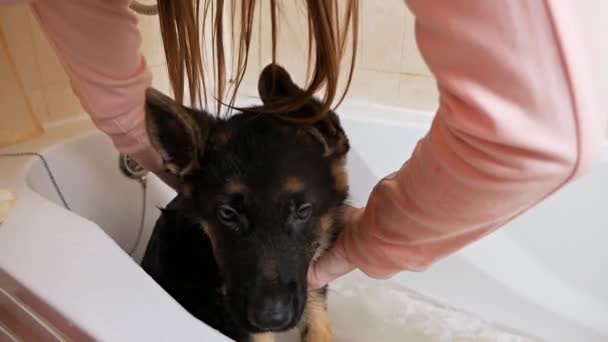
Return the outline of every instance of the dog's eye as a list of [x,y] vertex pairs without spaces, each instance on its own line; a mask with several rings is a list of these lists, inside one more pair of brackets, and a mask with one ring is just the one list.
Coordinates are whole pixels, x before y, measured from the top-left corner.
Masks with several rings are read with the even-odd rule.
[[300,206],[295,213],[297,218],[301,220],[306,220],[311,216],[312,212],[312,205],[307,203]]
[[227,205],[223,205],[219,207],[218,206],[217,213],[218,218],[223,224],[230,225],[234,224],[237,218],[238,214],[233,208]]

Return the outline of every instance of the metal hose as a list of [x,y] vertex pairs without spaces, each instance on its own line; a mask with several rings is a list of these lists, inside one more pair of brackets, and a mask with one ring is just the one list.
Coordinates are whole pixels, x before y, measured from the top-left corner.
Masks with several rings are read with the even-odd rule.
[[136,0],[132,0],[129,5],[129,7],[137,13],[139,14],[146,15],[150,15],[150,16],[158,14],[158,8],[156,3],[154,4],[143,4],[140,2]]
[[[128,177],[139,181],[142,187],[142,207],[140,217],[139,228],[134,243],[131,248],[125,251],[132,257],[141,241],[145,223],[147,202],[147,181],[146,174],[149,172],[144,169],[135,161],[126,156],[121,154],[119,160],[119,167],[121,172]],[[67,202],[56,180],[46,159],[42,154],[35,152],[12,152],[10,153],[0,153],[0,157],[16,157],[35,156],[40,158],[56,192],[64,206],[67,210],[72,211]]]
[[68,205],[65,198],[58,185],[52,172],[51,171],[50,167],[45,158],[42,154],[35,152],[17,152],[13,153],[0,153],[0,157],[15,157],[32,156],[36,156],[40,158],[47,173],[54,187],[56,192],[60,198],[64,206],[67,210],[71,211],[71,209]]

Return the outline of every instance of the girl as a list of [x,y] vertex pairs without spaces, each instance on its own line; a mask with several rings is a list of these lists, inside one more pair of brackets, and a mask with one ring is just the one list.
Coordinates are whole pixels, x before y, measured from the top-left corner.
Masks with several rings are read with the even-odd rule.
[[[364,208],[350,208],[346,212],[347,227],[334,248],[310,268],[309,285],[318,287],[357,268],[372,278],[384,279],[402,271],[422,271],[440,259],[496,230],[588,171],[599,160],[606,137],[607,97],[603,93],[608,87],[608,46],[602,34],[608,30],[608,22],[603,17],[608,11],[608,4],[602,1],[496,0],[406,0],[403,6],[408,6],[416,19],[416,38],[421,54],[436,79],[440,95],[440,104],[430,130],[404,165],[377,184]],[[140,51],[141,37],[127,0],[30,0],[31,7],[69,75],[73,89],[99,129],[109,135],[120,152],[128,154],[173,185],[179,181],[163,175],[160,158],[151,147],[144,126],[144,89],[151,84],[151,74]],[[219,32],[223,31],[222,21],[223,1],[203,1],[200,12],[196,11],[199,0],[158,0],[158,9],[170,78],[177,101],[182,101],[186,82],[191,101],[200,103],[205,89],[196,18],[209,17]],[[356,0],[339,1],[347,16],[337,16],[338,0],[301,0],[306,9],[313,59],[308,60],[313,71],[307,96],[322,90],[325,110],[339,97],[336,90],[347,40],[357,41],[358,5]],[[238,48],[235,57],[237,76],[243,72],[248,50],[254,0],[236,2],[234,39]],[[226,99],[224,50],[222,41],[213,40],[215,96]],[[272,0],[270,5],[273,28],[278,0]],[[0,0],[8,4],[20,0]],[[298,106],[298,98],[290,106]]]

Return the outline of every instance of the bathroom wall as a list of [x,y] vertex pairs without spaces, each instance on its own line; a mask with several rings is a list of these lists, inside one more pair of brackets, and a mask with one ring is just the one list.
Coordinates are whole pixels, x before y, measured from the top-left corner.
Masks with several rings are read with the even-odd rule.
[[[37,23],[26,5],[0,6],[0,26],[7,42],[8,50],[5,58],[1,60],[0,89],[4,95],[0,97],[2,127],[8,127],[7,122],[12,122],[11,129],[0,130],[0,147],[16,140],[14,136],[6,137],[8,131],[21,137],[34,136],[41,127],[63,119],[83,115],[83,110],[70,87],[69,81]],[[355,76],[347,99],[368,100],[383,104],[402,106],[416,109],[433,110],[438,100],[435,85],[417,50],[413,33],[413,19],[402,0],[385,0],[381,1],[361,0],[361,31]],[[305,71],[305,46],[304,35],[297,28],[303,28],[300,3],[286,0],[283,4],[282,34],[278,61],[285,65],[298,81]],[[154,74],[154,85],[164,91],[169,92],[169,87],[157,17],[138,16],[143,38],[143,51]],[[270,60],[267,47],[269,43],[263,40],[261,48],[255,47],[251,55],[250,69],[243,85],[243,94],[254,93],[257,72]],[[16,69],[13,79],[6,71]],[[9,90],[22,96],[8,96]],[[267,32],[267,27],[262,25],[261,32]],[[30,119],[24,118],[24,115],[34,116]],[[261,1],[263,7],[267,1]]]
[[36,117],[29,103],[26,93],[18,75],[15,64],[9,55],[7,39],[0,33],[0,75],[2,75],[0,85],[0,145],[15,143],[32,137],[41,134],[43,130],[39,121]]
[[[386,0],[380,1],[360,0],[360,36],[354,77],[347,99],[372,101],[377,103],[423,110],[432,110],[436,108],[438,97],[434,82],[416,47],[414,32],[414,20],[403,0]],[[278,54],[279,63],[284,64],[297,81],[303,81],[306,70],[305,62],[307,41],[301,29],[306,27],[305,17],[300,14],[303,10],[297,1],[282,4],[284,20],[280,22],[282,32]],[[269,44],[266,40],[262,45],[263,50],[260,56],[252,61],[246,85],[251,86],[255,84],[259,69],[270,62]],[[262,19],[262,32],[269,32],[267,21]]]

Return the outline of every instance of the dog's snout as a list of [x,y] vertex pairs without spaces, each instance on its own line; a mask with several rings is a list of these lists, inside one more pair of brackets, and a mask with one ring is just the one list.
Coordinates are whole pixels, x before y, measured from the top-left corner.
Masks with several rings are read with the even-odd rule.
[[290,324],[292,313],[291,305],[287,302],[268,299],[263,301],[260,305],[250,310],[249,317],[250,324],[262,330],[278,330]]
[[301,316],[306,296],[305,285],[305,274],[300,266],[300,259],[292,253],[289,253],[282,247],[289,244],[282,241],[274,241],[266,244],[275,248],[266,250],[262,257],[256,260],[254,268],[256,272],[250,280],[242,283],[248,285],[243,289],[247,292],[246,310],[242,316],[253,329],[259,331],[283,331],[292,328]]
[[288,297],[284,297],[282,298],[264,298],[259,304],[252,308],[249,319],[251,324],[256,327],[263,330],[278,330],[290,324],[293,316],[293,307]]

